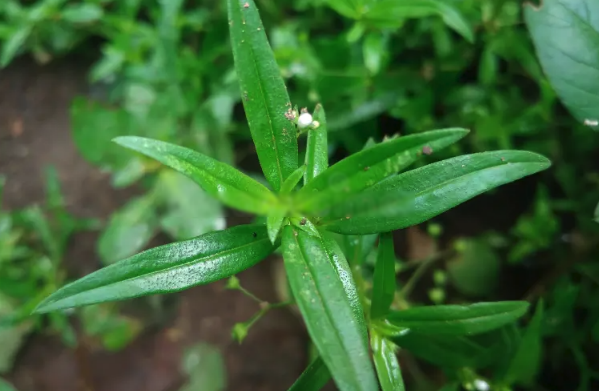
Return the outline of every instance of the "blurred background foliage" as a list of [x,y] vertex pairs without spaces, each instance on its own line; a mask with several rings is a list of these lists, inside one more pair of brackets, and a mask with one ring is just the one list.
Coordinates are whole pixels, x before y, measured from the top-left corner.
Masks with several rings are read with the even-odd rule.
[[[257,0],[264,24],[294,105],[311,108],[321,102],[327,111],[333,161],[363,148],[368,141],[450,126],[468,127],[473,131],[463,142],[427,158],[426,162],[459,154],[498,149],[527,149],[547,155],[554,167],[531,181],[511,186],[460,209],[474,228],[464,227],[454,213],[422,226],[419,234],[428,237],[424,254],[398,256],[398,279],[425,261],[433,266],[424,291],[410,299],[436,303],[526,298],[545,301],[523,324],[518,338],[496,336],[513,342],[514,359],[488,373],[462,369],[457,383],[449,383],[444,390],[463,388],[483,390],[480,379],[509,379],[508,384],[494,384],[498,390],[516,385],[534,390],[590,390],[599,388],[598,347],[599,339],[599,265],[596,261],[598,228],[594,216],[599,180],[596,161],[599,139],[594,132],[574,120],[562,106],[542,72],[523,19],[521,2],[514,0]],[[141,321],[121,315],[116,305],[93,306],[72,314],[52,314],[42,320],[25,316],[41,297],[65,282],[67,274],[61,262],[70,235],[77,230],[101,229],[96,251],[106,265],[144,249],[161,232],[178,241],[227,226],[225,210],[185,177],[113,145],[109,140],[120,135],[142,135],[188,146],[253,174],[259,172],[244,116],[229,44],[226,8],[224,1],[142,0],[3,0],[0,4],[0,65],[7,66],[19,56],[31,56],[42,65],[75,54],[90,59],[89,93],[73,100],[70,110],[72,137],[81,156],[109,175],[114,188],[136,185],[145,191],[129,201],[104,223],[77,219],[66,212],[55,173],[47,171],[47,204],[14,211],[0,211],[0,347],[0,374],[10,370],[14,354],[33,330],[59,333],[67,345],[75,342],[68,318],[77,315],[85,331],[108,349],[122,349],[143,328]],[[410,363],[405,369],[418,389],[436,389],[433,383]],[[361,239],[364,256],[373,261],[372,241]],[[444,363],[434,356],[432,362],[444,370]],[[356,251],[355,244],[347,243],[346,250]]]

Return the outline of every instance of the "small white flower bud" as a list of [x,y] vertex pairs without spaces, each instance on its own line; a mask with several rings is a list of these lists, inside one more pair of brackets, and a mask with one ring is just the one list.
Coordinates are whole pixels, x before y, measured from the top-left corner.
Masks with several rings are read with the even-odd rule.
[[305,128],[311,125],[313,121],[312,115],[308,113],[303,113],[299,116],[297,126],[301,129]]

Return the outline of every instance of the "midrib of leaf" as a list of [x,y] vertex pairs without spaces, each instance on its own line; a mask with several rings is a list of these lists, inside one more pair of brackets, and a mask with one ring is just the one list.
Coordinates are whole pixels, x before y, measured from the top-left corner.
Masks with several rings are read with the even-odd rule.
[[[313,269],[311,263],[306,261],[306,255],[302,247],[299,243],[298,239],[294,234],[293,236],[295,242],[299,249],[302,256],[304,262],[307,266],[311,278],[316,288],[316,293],[318,297],[320,303],[324,309],[329,323],[335,331],[334,334],[338,343],[341,347],[345,354],[345,357],[349,357],[349,352],[348,352],[337,331],[335,328],[335,324],[332,320],[332,316],[327,305],[325,305],[320,293],[317,282],[315,278],[316,273]],[[351,368],[351,371],[355,378],[355,370],[351,364],[351,360],[346,360]],[[359,379],[357,378],[353,380],[359,384]],[[325,252],[326,255],[326,249]]]
[[252,46],[250,43],[249,47],[251,52],[251,56],[255,71],[258,76],[258,82],[261,92],[261,94],[266,111],[269,124],[270,134],[271,132],[271,139],[275,141],[273,141],[276,158],[276,161],[281,185],[284,181],[280,160],[279,152],[277,142],[277,138],[273,128],[272,116],[270,112],[270,109],[267,103],[265,90],[263,86],[260,70],[257,64],[256,57]]
[[[520,164],[535,164],[542,165],[545,163],[535,162],[523,163],[509,163],[498,166],[491,167],[476,171],[454,178],[441,182],[435,186],[429,187],[408,197],[405,199],[414,199],[419,197],[428,192],[436,190],[449,183],[451,183],[473,175],[478,174],[483,171],[489,171],[501,168],[509,164],[513,165]],[[328,221],[322,226],[324,226],[340,221],[344,221],[347,219],[342,217],[337,219]],[[387,201],[383,201],[381,200],[379,205],[385,206],[393,203],[395,200]]]
[[[109,287],[116,284],[120,283],[134,280],[141,277],[147,277],[177,269],[194,264],[201,262],[204,262],[232,253],[263,241],[269,241],[269,239],[265,238],[230,249],[225,250],[209,255],[205,257],[197,258],[192,259],[192,260],[175,265],[149,273],[135,276],[125,279],[114,282],[107,285],[103,285],[92,288],[84,292],[89,292],[101,288]],[[54,303],[62,300],[66,298],[74,296],[81,292],[79,292],[72,295],[67,296],[50,303]]]

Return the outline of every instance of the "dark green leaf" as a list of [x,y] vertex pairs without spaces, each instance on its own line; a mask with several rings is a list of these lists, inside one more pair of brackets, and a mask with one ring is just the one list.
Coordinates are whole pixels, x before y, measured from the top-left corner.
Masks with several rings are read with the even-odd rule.
[[368,349],[338,273],[333,265],[321,240],[291,226],[286,226],[283,231],[283,249],[285,265],[291,289],[305,321],[310,335],[340,390],[377,390],[374,372],[369,358]]
[[103,302],[128,299],[147,295],[180,291],[190,287],[211,282],[234,275],[252,266],[270,254],[275,249],[268,238],[265,225],[242,225],[222,231],[208,233],[193,239],[162,246],[148,250],[104,268],[63,287],[40,303],[35,312],[45,312]]
[[515,321],[527,311],[529,304],[523,301],[505,301],[503,302],[482,302],[466,306],[458,305],[447,305],[416,307],[401,311],[396,311],[389,314],[387,320],[395,326],[408,328],[420,334],[455,335],[470,335],[482,333],[496,329]]
[[291,105],[288,94],[270,46],[254,0],[227,0],[228,6],[230,33],[236,71],[242,94],[242,100],[258,156],[265,176],[275,191],[279,190],[285,179],[298,167],[298,151],[295,125],[290,122],[285,116]]
[[328,168],[328,140],[326,115],[323,106],[319,104],[317,104],[313,114],[313,119],[319,123],[319,126],[315,129],[308,130],[305,161],[306,169],[304,176],[304,185],[305,185]]
[[495,151],[462,156],[431,164],[390,178],[357,195],[350,197],[331,208],[322,220],[322,224],[326,229],[343,234],[369,234],[400,229],[423,222],[472,198],[493,188],[516,180],[543,170],[550,166],[549,160],[542,156],[531,152],[521,151]]
[[230,207],[249,212],[264,215],[277,203],[276,197],[263,185],[232,167],[192,150],[161,141],[138,137],[119,137],[114,140],[118,144],[151,157],[185,175],[189,177],[201,186],[206,192]]
[[371,314],[371,318],[374,319],[385,316],[388,312],[394,297],[396,286],[395,263],[395,255],[393,241],[393,234],[389,232],[380,235],[377,257],[373,279],[372,295]]
[[393,343],[379,335],[376,331],[371,331],[371,344],[373,352],[374,361],[382,391],[405,391],[401,369],[398,362]]
[[304,175],[306,171],[306,167],[307,166],[303,165],[290,174],[287,178],[283,183],[280,190],[280,194],[288,194],[292,192],[296,187]]
[[404,19],[415,18],[422,18],[430,16],[440,16],[446,24],[464,37],[468,42],[474,42],[474,37],[473,30],[469,23],[461,13],[458,8],[444,0],[382,0],[375,3],[364,16],[365,20],[382,28],[390,28],[399,27]]
[[97,244],[98,252],[104,264],[111,264],[117,261],[133,255],[143,249],[149,242],[156,233],[158,229],[158,220],[155,209],[154,200],[152,196],[144,196],[131,200],[124,206],[115,213],[113,213],[107,226],[102,233]]
[[541,6],[534,6],[530,4],[525,7],[525,18],[536,48],[537,53],[542,66],[552,85],[565,105],[578,120],[599,130],[599,63],[596,51],[599,46],[599,2],[592,0],[545,0]]
[[511,360],[504,382],[510,385],[514,383],[526,386],[532,385],[539,371],[542,358],[542,335],[543,309],[543,302],[541,301],[537,306],[535,313],[523,334],[518,347],[514,356]]
[[381,180],[403,169],[412,163],[421,155],[423,147],[429,147],[433,150],[441,149],[453,143],[466,135],[469,131],[455,128],[432,131],[398,138],[393,140],[383,142],[373,147],[361,151],[335,164],[316,177],[297,193],[297,207],[312,212],[321,210],[330,207],[347,198],[349,194],[355,193],[372,186]]
[[487,347],[480,344],[476,341],[464,336],[449,336],[445,335],[423,334],[414,332],[411,332],[391,338],[392,342],[404,349],[408,350],[412,354],[435,365],[445,368],[456,369],[466,367],[479,368],[483,368],[494,362],[497,358],[497,344]]
[[331,375],[323,360],[319,356],[311,362],[311,363],[304,371],[296,381],[289,389],[288,391],[318,391],[326,385],[331,378]]

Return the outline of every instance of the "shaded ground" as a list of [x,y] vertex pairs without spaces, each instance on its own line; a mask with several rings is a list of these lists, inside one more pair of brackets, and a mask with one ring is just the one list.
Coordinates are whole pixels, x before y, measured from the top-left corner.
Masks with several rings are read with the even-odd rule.
[[[187,290],[175,316],[165,329],[149,330],[125,350],[119,353],[93,352],[81,357],[63,347],[57,339],[43,336],[33,336],[19,355],[13,374],[9,377],[21,391],[126,391],[175,391],[182,383],[179,367],[182,347],[201,340],[216,345],[225,355],[229,389],[237,391],[250,390],[266,391],[287,389],[305,367],[307,339],[302,324],[292,313],[286,310],[273,311],[253,327],[248,337],[241,346],[231,340],[229,332],[235,323],[249,319],[258,309],[254,303],[237,292],[225,291],[223,282]],[[116,190],[110,187],[108,177],[85,162],[77,153],[70,137],[68,110],[70,101],[75,95],[86,93],[85,65],[66,62],[40,67],[24,60],[0,73],[0,172],[8,177],[4,200],[5,207],[16,208],[44,200],[42,169],[50,164],[57,168],[70,211],[78,216],[105,219],[131,196],[131,190]],[[100,264],[94,252],[97,233],[82,233],[73,238],[66,261],[70,271],[76,275],[88,274]],[[263,299],[276,301],[271,275],[272,259],[239,275],[243,285]],[[93,387],[86,387],[81,381],[87,371]]]

